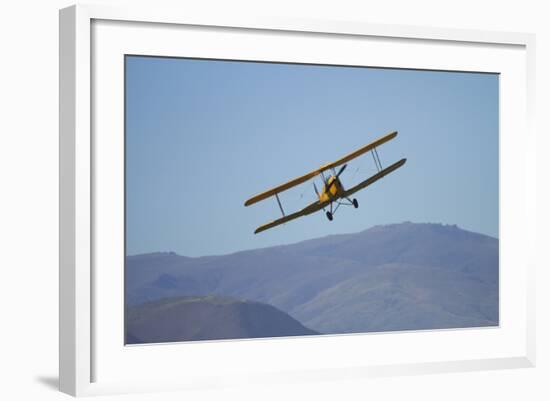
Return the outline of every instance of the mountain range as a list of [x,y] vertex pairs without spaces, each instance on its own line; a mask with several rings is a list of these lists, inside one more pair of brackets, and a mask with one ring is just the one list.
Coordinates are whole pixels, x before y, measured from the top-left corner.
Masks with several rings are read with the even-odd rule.
[[[171,298],[190,297],[202,300],[201,308],[206,308],[204,296],[232,300],[235,304],[251,302],[271,307],[301,325],[303,329],[326,334],[384,331],[493,326],[499,323],[499,247],[497,239],[449,225],[407,222],[399,224],[376,226],[358,233],[329,236],[293,244],[239,252],[227,255],[192,258],[178,255],[172,252],[127,256],[126,261],[126,301],[130,317],[140,313],[145,317],[149,306]],[[222,319],[219,326],[231,324]],[[284,335],[276,329],[272,335]]]
[[271,337],[309,335],[319,334],[308,329],[287,314],[272,306],[256,302],[225,297],[213,296],[191,297],[182,296],[150,302],[128,309],[126,343],[131,344],[205,340]]

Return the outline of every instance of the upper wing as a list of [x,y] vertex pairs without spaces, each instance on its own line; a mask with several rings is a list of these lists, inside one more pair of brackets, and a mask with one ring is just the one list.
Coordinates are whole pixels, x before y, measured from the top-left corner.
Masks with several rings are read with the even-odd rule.
[[301,210],[265,224],[259,227],[255,230],[255,234],[266,230],[287,222],[295,219],[299,217],[308,215],[322,209],[330,203],[328,202],[321,202],[317,201],[312,203]]
[[371,150],[376,147],[385,143],[391,140],[397,136],[398,132],[394,131],[381,137],[367,145],[364,146],[352,152],[340,159],[334,162],[325,165],[320,168],[319,172],[324,171],[328,169],[334,168],[347,162]]
[[386,175],[392,172],[406,163],[406,159],[404,158],[377,173],[364,181],[353,187],[345,191],[342,197],[349,197],[354,193],[372,184]]
[[300,177],[294,179],[286,183],[254,196],[245,202],[245,206],[248,206],[281,192],[286,190],[294,186],[298,185],[307,181],[313,178],[321,172],[319,171],[314,171]]
[[393,132],[381,137],[367,145],[364,146],[352,152],[340,159],[334,162],[326,164],[316,170],[287,182],[276,187],[254,196],[249,199],[245,202],[245,206],[251,205],[290,188],[305,182],[313,178],[319,174],[327,170],[345,163],[388,141],[396,137],[398,133],[395,131]]

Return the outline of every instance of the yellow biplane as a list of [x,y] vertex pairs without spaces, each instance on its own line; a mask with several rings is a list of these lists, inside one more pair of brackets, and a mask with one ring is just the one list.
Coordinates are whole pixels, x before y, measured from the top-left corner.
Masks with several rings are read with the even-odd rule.
[[[329,209],[326,213],[328,220],[332,221],[334,214],[340,205],[349,205],[358,208],[358,199],[350,199],[351,195],[375,182],[405,164],[406,158],[402,159],[386,168],[382,168],[376,147],[388,142],[397,136],[396,130],[348,154],[337,161],[323,165],[318,169],[302,176],[252,197],[245,202],[246,207],[270,197],[275,196],[282,214],[281,218],[263,225],[255,229],[255,234],[266,230],[300,217],[308,215],[321,210]],[[313,186],[319,200],[294,213],[286,215],[278,195],[279,193],[301,184],[320,175],[324,183],[323,190],[319,192],[314,181]],[[347,166],[347,162],[369,151],[371,151],[377,170],[376,174],[347,190],[343,186],[339,178]],[[332,173],[327,179],[324,172],[331,169]],[[342,165],[337,174],[334,168]],[[333,210],[333,203],[337,204]]]

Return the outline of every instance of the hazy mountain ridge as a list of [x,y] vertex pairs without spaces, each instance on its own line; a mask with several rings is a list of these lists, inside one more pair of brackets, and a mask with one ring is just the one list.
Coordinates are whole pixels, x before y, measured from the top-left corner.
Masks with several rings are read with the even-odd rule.
[[127,301],[132,305],[172,296],[213,294],[251,300],[269,304],[287,313],[309,328],[325,333],[454,327],[484,326],[498,324],[498,240],[487,236],[463,230],[455,226],[432,224],[403,223],[376,227],[354,234],[335,235],[288,245],[239,252],[228,255],[191,258],[165,253],[131,256],[127,257]]
[[129,344],[228,339],[289,336],[313,335],[318,333],[305,327],[287,314],[270,305],[244,300],[238,300],[233,298],[212,296],[200,297],[178,297],[159,300],[128,308],[126,342]]

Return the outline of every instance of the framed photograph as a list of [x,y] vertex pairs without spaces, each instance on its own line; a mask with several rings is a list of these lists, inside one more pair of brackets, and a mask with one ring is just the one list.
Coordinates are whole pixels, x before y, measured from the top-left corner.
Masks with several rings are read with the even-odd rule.
[[531,123],[534,76],[534,37],[528,34],[374,25],[369,23],[258,18],[247,20],[229,17],[94,6],[74,6],[60,11],[60,390],[73,395],[208,388],[253,383],[268,383],[534,366],[535,357],[534,320],[535,159],[535,138]]

